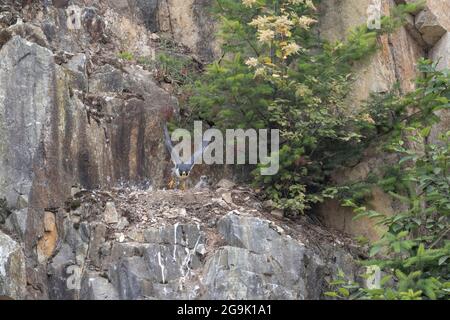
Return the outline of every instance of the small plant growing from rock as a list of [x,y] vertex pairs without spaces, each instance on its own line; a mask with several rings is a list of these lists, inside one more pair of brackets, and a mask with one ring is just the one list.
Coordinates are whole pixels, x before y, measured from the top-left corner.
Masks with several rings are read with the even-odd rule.
[[130,61],[134,60],[134,56],[131,52],[125,51],[118,53],[118,58],[128,61]]

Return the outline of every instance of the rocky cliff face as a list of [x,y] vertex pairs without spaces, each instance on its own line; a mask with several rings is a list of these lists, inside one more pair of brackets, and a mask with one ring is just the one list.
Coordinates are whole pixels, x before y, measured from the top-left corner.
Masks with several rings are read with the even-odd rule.
[[74,195],[72,203],[78,203],[79,207],[71,205],[57,212],[60,244],[47,265],[49,298],[57,299],[319,299],[327,285],[326,281],[339,267],[353,275],[356,269],[352,256],[335,236],[305,220],[301,223],[280,220],[268,213],[254,197],[249,189],[219,187],[216,192],[205,189],[182,192],[157,190],[137,190],[133,188],[116,188],[106,191],[83,191]]
[[[62,208],[74,185],[92,189],[111,186],[124,182],[142,186],[163,185],[168,163],[161,140],[160,127],[161,109],[177,110],[177,100],[154,81],[152,72],[117,58],[119,52],[126,50],[138,56],[153,56],[162,43],[153,32],[147,17],[160,13],[159,9],[140,1],[127,5],[128,10],[121,10],[122,1],[109,1],[98,4],[94,1],[2,1],[0,8],[0,132],[0,194],[6,198],[8,208],[12,211],[6,222],[7,230],[21,238],[27,258],[27,278],[31,297],[48,297],[48,291],[46,262],[57,252],[62,239],[61,231],[55,223],[59,219],[55,208]],[[204,53],[196,42],[191,42],[193,52]],[[190,53],[190,48],[179,45],[180,51]],[[165,20],[157,18],[158,24]]]
[[[393,34],[379,37],[378,42],[380,49],[373,57],[356,66],[357,74],[349,102],[356,108],[367,98],[371,92],[383,93],[389,91],[395,83],[399,83],[402,92],[407,92],[413,89],[416,76],[416,62],[423,57],[439,63],[438,68],[448,68],[450,61],[450,17],[448,13],[450,9],[450,1],[434,0],[427,0],[424,9],[409,16],[406,25]],[[322,2],[320,25],[318,29],[321,36],[332,41],[342,39],[354,28],[367,22],[368,17],[367,8],[375,1],[367,0],[358,1],[348,0],[343,1],[327,0]],[[376,239],[380,231],[368,220],[352,221],[353,211],[342,207],[336,201],[330,201],[319,207],[317,211],[326,225],[353,235],[363,235],[370,239]],[[379,172],[385,163],[394,163],[399,160],[389,155],[381,154],[379,150],[370,149],[365,152],[363,160],[352,168],[341,170],[335,173],[333,179],[338,183],[364,180],[371,173]],[[378,189],[374,189],[371,205],[373,209],[386,214],[392,214],[399,211],[401,204],[395,201]],[[450,127],[449,114],[442,111],[440,124],[433,128],[432,139],[436,140],[437,135]],[[415,2],[411,0],[381,0],[383,14],[388,14],[390,8],[396,4],[401,4]]]
[[[209,1],[77,0],[0,0],[0,198],[6,198],[6,206],[0,206],[0,290],[0,296],[35,299],[72,299],[223,298],[282,299],[320,298],[326,286],[326,278],[338,267],[354,273],[353,252],[332,234],[307,221],[290,222],[276,218],[244,189],[231,190],[229,185],[183,193],[158,191],[166,182],[170,165],[162,142],[161,119],[169,112],[177,115],[179,105],[170,85],[157,77],[151,67],[137,61],[139,57],[152,60],[160,51],[187,57],[198,65],[219,55],[214,40],[214,24],[207,12]],[[411,24],[394,35],[379,39],[382,50],[374,59],[361,66],[353,100],[356,106],[371,91],[385,92],[398,79],[405,91],[412,89],[415,62],[420,56],[441,57],[442,68],[450,64],[448,22],[445,15],[446,1],[429,1],[427,9],[411,17]],[[365,22],[365,12],[368,2],[324,1],[320,33],[329,39],[336,39],[351,27]],[[347,232],[360,232],[361,228],[348,223],[349,215],[329,203],[323,213],[325,223]],[[380,162],[380,156],[367,154],[367,160],[356,168],[340,174],[343,179],[366,174]],[[385,202],[380,194],[375,204],[387,210]],[[121,52],[132,54],[130,59],[118,58]],[[385,0],[385,10],[394,2]],[[206,169],[198,168],[197,176]]]

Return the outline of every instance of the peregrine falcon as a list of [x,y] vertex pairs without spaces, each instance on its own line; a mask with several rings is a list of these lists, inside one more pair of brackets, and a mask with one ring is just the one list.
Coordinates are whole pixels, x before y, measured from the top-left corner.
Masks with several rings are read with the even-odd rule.
[[188,162],[183,162],[175,150],[166,124],[163,125],[164,132],[165,144],[171,156],[171,159],[174,164],[174,168],[172,170],[172,178],[169,184],[169,189],[174,189],[175,185],[177,186],[181,185],[181,189],[184,190],[186,181],[190,174],[194,166],[196,161],[204,152],[209,145],[210,142],[203,140],[201,149],[197,150]]

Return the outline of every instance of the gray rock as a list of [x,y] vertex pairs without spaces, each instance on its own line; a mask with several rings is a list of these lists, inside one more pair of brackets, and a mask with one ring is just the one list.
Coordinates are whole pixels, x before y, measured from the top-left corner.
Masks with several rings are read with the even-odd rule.
[[119,260],[120,258],[124,258],[138,256],[143,256],[144,252],[148,245],[147,244],[137,243],[117,243],[117,242],[113,244],[111,252],[111,262]]
[[82,91],[88,91],[88,87],[87,64],[87,59],[85,54],[75,54],[65,65],[70,76],[70,83],[72,87]]
[[132,1],[136,3],[135,5],[139,10],[142,16],[142,18],[146,26],[150,31],[154,32],[158,31],[158,15],[159,1],[157,0],[134,0]]
[[[50,297],[57,299],[120,299],[125,300],[158,299],[320,299],[326,287],[326,280],[339,269],[352,272],[353,261],[351,256],[335,248],[327,248],[328,252],[324,256],[319,254],[294,239],[278,233],[274,224],[256,217],[241,216],[231,213],[220,219],[217,225],[218,230],[227,244],[222,248],[212,247],[210,254],[206,253],[206,234],[195,224],[182,224],[145,230],[145,243],[113,242],[106,241],[107,226],[101,223],[93,224],[83,232],[82,222],[77,230],[68,223],[65,228],[65,238],[64,243],[50,263],[48,268],[49,284],[51,288]],[[69,268],[78,268],[84,273],[79,275],[80,287],[73,289],[73,274],[68,274]]]
[[[273,230],[269,222],[253,217],[243,217],[230,213],[218,221],[218,228],[228,245],[245,249],[250,253],[261,255],[261,260],[265,261],[264,265],[270,265],[272,269],[270,283],[280,286],[288,288],[297,293],[293,296],[297,299],[320,299],[321,290],[325,285],[324,280],[320,275],[325,265],[323,259],[317,254],[300,243]],[[242,251],[234,251],[230,254],[233,259],[242,261],[245,270],[257,274],[261,272],[254,267],[246,269],[247,266],[253,266],[254,264],[249,258],[250,256]],[[253,292],[249,298],[259,299],[261,292]],[[241,253],[242,257],[235,258],[237,253]],[[258,277],[253,277],[253,281],[257,281]],[[285,299],[281,297],[271,297],[271,298]]]
[[232,189],[235,185],[235,183],[227,179],[223,179],[219,181],[216,186],[218,188],[228,189]]
[[35,43],[40,46],[49,48],[49,45],[44,33],[43,33],[42,29],[35,25],[30,23],[24,23],[21,21],[11,26],[7,29],[5,31],[9,33],[11,37],[18,36],[30,42]]
[[96,223],[91,226],[92,232],[90,241],[89,246],[89,258],[91,263],[96,267],[101,267],[101,260],[102,254],[101,249],[105,242],[107,227],[102,223]]
[[22,210],[23,209],[28,208],[28,196],[26,195],[19,195],[18,197],[16,206],[18,210]]
[[253,217],[242,217],[231,213],[220,219],[217,226],[220,233],[225,239],[225,240],[229,245],[244,248],[257,253],[262,253],[270,251],[273,245],[272,241],[281,239],[277,232],[270,227],[269,222]]
[[13,211],[11,215],[7,219],[5,224],[7,229],[11,232],[18,235],[22,240],[25,233],[28,209],[25,208],[25,209]]
[[66,219],[64,226],[65,232],[65,236],[64,243],[68,244],[77,254],[85,253],[89,244],[90,240],[91,229],[89,225],[85,222],[79,224],[75,224],[67,220]]
[[115,224],[119,222],[119,215],[113,202],[107,202],[105,206],[104,216],[105,218],[105,222],[108,224]]
[[0,231],[0,296],[8,297],[12,299],[22,299],[25,297],[26,283],[25,258],[21,246],[6,235]]
[[98,9],[94,7],[85,7],[82,12],[81,17],[81,21],[84,28],[86,34],[88,35],[91,42],[96,42],[105,43],[109,40],[106,34],[105,22],[102,16],[98,15]]
[[149,243],[162,244],[180,245],[193,249],[196,244],[200,244],[204,242],[204,234],[201,230],[199,226],[190,224],[175,224],[175,225],[168,227],[158,229],[154,228],[147,229],[144,233],[145,241]]
[[262,207],[266,210],[271,210],[275,208],[275,205],[273,201],[271,200],[267,200],[262,203]]
[[195,251],[179,245],[150,245],[146,250],[144,256],[151,275],[158,282],[164,284],[170,281],[181,278],[185,278],[189,275],[191,271],[200,268],[202,265]]
[[151,296],[152,292],[152,286],[154,281],[152,275],[150,274],[145,261],[142,257],[134,257],[122,258],[110,267],[109,274],[112,283],[118,292],[119,299],[124,300],[135,300],[144,299],[145,296]]
[[[430,52],[430,57],[434,62],[438,62],[437,67],[438,70],[442,70],[450,68],[450,32],[446,32],[446,33],[432,49]],[[430,143],[434,143],[437,144],[442,143],[439,138],[439,137],[450,129],[450,110],[446,109],[436,111],[436,115],[440,118],[440,122],[433,127],[429,139]]]
[[196,253],[197,253],[202,256],[204,256],[206,254],[207,250],[205,245],[203,244],[199,244],[196,249]]
[[280,219],[284,217],[284,211],[279,209],[275,209],[271,211],[271,215],[275,217]]
[[108,265],[108,275],[117,291],[120,299],[145,299],[150,298],[167,299],[184,297],[188,298],[199,297],[199,283],[189,281],[193,275],[200,273],[203,264],[199,250],[205,246],[205,237],[196,225],[179,225],[158,229],[151,229],[146,231],[146,244],[136,243],[114,243]]
[[119,70],[110,65],[104,65],[97,70],[89,79],[90,91],[93,92],[122,92],[124,88],[124,77],[123,73]]
[[81,188],[77,186],[73,186],[71,189],[71,195],[73,199],[77,193],[78,194],[81,190]]
[[214,254],[214,256],[207,262],[203,276],[203,283],[207,290],[203,298],[208,299],[232,300],[253,299],[296,299],[300,298],[295,289],[284,288],[274,277],[276,271],[275,266],[268,262],[266,256],[253,253],[245,249],[234,247],[224,247]]
[[0,194],[5,195],[8,203],[15,204],[19,195],[29,194],[33,175],[33,160],[40,141],[41,130],[45,123],[46,110],[51,103],[52,96],[51,92],[52,88],[48,84],[52,82],[54,66],[53,55],[49,50],[27,41],[18,36],[14,37],[0,49],[0,190]]
[[222,194],[222,198],[226,203],[230,205],[234,205],[232,197],[232,194],[230,192]]
[[91,230],[93,226],[90,226],[85,222],[75,224],[67,219],[64,223],[63,233],[64,237],[61,241],[54,254],[53,258],[49,261],[47,269],[49,294],[52,299],[67,300],[77,299],[79,295],[83,267],[84,267],[90,251]]
[[434,46],[442,37],[446,32],[446,30],[433,12],[429,9],[425,9],[418,14],[415,19],[415,25],[418,30],[422,35],[423,40],[430,46]]
[[57,8],[66,8],[68,5],[70,1],[71,0],[52,0],[52,4]]
[[[76,261],[76,256],[74,251],[68,244],[64,243],[61,247],[58,252],[49,264],[47,271],[48,277],[49,295],[51,299],[62,300],[74,300],[78,292],[78,288],[80,279],[77,277],[81,276],[77,272],[80,268]],[[73,284],[69,287],[68,283]]]
[[438,70],[443,70],[447,68],[450,68],[450,32],[447,32],[441,39],[432,49],[430,53],[430,58],[435,62],[439,62],[437,66]]
[[83,300],[118,300],[119,296],[114,287],[107,279],[102,277],[98,273],[89,272],[84,276],[81,284],[80,299]]
[[121,231],[130,225],[129,224],[129,223],[126,217],[121,217],[117,225],[117,229],[120,231]]

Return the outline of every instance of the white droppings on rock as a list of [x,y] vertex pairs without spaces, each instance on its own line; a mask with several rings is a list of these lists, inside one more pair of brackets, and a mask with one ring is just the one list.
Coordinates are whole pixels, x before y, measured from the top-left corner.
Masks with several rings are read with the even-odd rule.
[[196,252],[201,255],[202,255],[202,256],[206,254],[206,248],[204,244],[199,244],[197,247]]
[[158,263],[161,269],[162,282],[163,284],[166,283],[165,280],[165,267],[163,263],[162,262],[161,252],[158,252]]
[[173,260],[176,261],[176,257],[177,243],[177,232],[179,225],[179,223],[176,223],[174,226],[174,245],[173,256]]
[[122,233],[116,233],[115,235],[116,239],[119,243],[123,243],[125,240],[125,235]]

